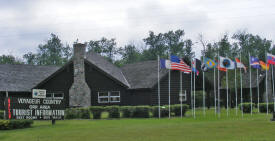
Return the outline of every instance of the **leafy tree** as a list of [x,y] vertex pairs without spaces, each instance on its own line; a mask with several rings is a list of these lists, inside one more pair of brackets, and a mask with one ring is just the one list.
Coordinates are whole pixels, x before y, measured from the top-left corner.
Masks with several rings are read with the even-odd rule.
[[32,65],[36,64],[37,60],[37,58],[36,54],[35,54],[31,52],[28,53],[23,55],[23,59],[26,60],[27,65],[28,64],[32,64]]
[[214,44],[208,43],[206,46],[205,57],[212,58],[213,60],[216,56],[217,58],[218,52],[218,46],[215,42]]
[[[184,43],[185,43],[183,39],[184,33],[185,35],[184,30],[177,30],[174,32],[175,31],[170,31],[168,32],[163,34],[164,39],[166,47],[167,48],[169,53],[175,55],[179,56],[183,56],[185,52],[184,47]],[[190,43],[187,45],[192,45],[192,42],[190,39],[189,41],[191,41],[191,44]]]
[[148,37],[144,39],[143,40],[148,47],[148,49],[143,50],[142,55],[143,53],[143,60],[153,60],[157,59],[158,54],[161,57],[167,57],[168,55],[167,46],[165,46],[164,35],[161,33],[160,32],[157,36],[153,31],[149,31],[149,37]]
[[4,55],[0,56],[0,64],[22,64],[24,63],[20,60],[16,58],[12,55]]
[[222,39],[218,42],[218,48],[219,46],[218,51],[220,56],[227,57],[232,57],[233,52],[231,43],[229,41],[228,36],[229,35],[225,34]]
[[51,38],[48,40],[46,44],[40,44],[38,47],[38,53],[36,54],[30,52],[24,55],[23,56],[23,57],[26,61],[27,64],[46,65],[62,65],[66,63],[68,61],[72,54],[71,52],[71,48],[68,45],[64,46],[63,45],[57,35],[53,34],[51,34]]
[[206,44],[205,49],[205,55],[206,57],[214,59],[214,58],[218,57],[218,55],[220,56],[232,58],[236,57],[238,53],[239,49],[239,47],[233,44],[233,46],[229,41],[229,39],[227,34],[225,34],[218,42],[210,43]]
[[114,38],[110,39],[108,39],[104,37],[103,36],[100,40],[94,41],[93,40],[89,41],[88,46],[88,51],[92,51],[106,57],[110,62],[114,62],[114,57],[117,53],[118,49],[117,51],[117,46],[116,46],[117,44]]
[[136,45],[127,45],[123,48],[121,48],[119,49],[119,53],[122,57],[122,60],[124,64],[127,64],[136,62],[140,61],[142,53],[141,55],[140,51],[134,46]]
[[185,32],[184,34],[184,30],[179,30],[181,29],[174,31],[169,31],[165,33],[160,33],[156,35],[153,31],[150,31],[149,33],[149,37],[148,37],[144,39],[143,40],[148,47],[148,48],[142,51],[143,59],[141,60],[156,60],[158,55],[162,58],[168,58],[169,54],[177,55],[178,56],[182,57],[187,56],[189,57],[194,55],[194,53],[192,51],[192,46],[193,44],[191,40],[189,39],[184,41],[183,39]]
[[244,32],[237,32],[231,37],[236,40],[236,46],[238,46],[242,55],[242,60],[246,63],[248,64],[249,60],[248,58],[249,54],[249,52],[252,56],[256,56],[260,58],[258,59],[265,60],[265,56],[266,52],[272,52],[271,44],[272,42],[271,40],[263,39],[258,35],[255,35]]
[[194,56],[194,52],[192,51],[192,47],[193,45],[192,40],[188,39],[186,41],[185,39],[184,46],[185,48],[184,49],[183,56],[190,58],[193,58]]

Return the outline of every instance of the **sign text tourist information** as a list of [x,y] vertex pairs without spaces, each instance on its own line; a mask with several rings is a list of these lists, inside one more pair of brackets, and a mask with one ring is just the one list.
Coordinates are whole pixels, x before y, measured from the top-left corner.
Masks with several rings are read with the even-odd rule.
[[5,104],[6,118],[9,119],[23,119],[44,120],[60,120],[64,119],[65,109],[64,99],[47,99],[27,98],[17,98],[9,97],[5,99]]

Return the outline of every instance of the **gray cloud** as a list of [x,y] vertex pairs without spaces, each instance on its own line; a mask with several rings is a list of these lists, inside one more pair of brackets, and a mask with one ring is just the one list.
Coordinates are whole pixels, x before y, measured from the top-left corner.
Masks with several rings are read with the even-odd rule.
[[[7,54],[11,53],[19,57],[30,51],[36,51],[38,44],[42,43],[49,38],[50,33],[56,33],[64,43],[72,44],[77,38],[81,41],[95,40],[99,39],[103,36],[117,39],[118,45],[122,46],[130,42],[139,42],[148,35],[148,31],[152,30],[156,32],[166,32],[170,30],[184,29],[186,34],[185,38],[190,38],[196,42],[199,33],[202,33],[208,42],[217,41],[225,32],[232,34],[240,29],[247,29],[247,31],[274,40],[275,31],[273,30],[275,13],[273,9],[275,5],[275,2],[271,0],[260,1],[256,0],[229,0],[225,1],[215,0],[175,0],[171,1],[161,0],[151,0],[153,1],[141,0],[132,1],[126,0],[113,0],[105,1],[97,0],[93,1],[85,0],[78,1],[72,0],[41,0],[37,1],[33,0],[11,0],[7,1],[0,1],[0,54]],[[198,56],[200,53],[201,45],[195,44]]]

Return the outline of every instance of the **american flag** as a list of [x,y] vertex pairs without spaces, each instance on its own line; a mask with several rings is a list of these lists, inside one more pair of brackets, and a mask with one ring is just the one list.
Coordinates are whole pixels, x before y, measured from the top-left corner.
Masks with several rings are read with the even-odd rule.
[[186,73],[190,73],[191,71],[190,65],[189,67],[183,60],[176,56],[172,55],[171,55],[170,59],[171,61],[171,70],[178,70],[182,71]]

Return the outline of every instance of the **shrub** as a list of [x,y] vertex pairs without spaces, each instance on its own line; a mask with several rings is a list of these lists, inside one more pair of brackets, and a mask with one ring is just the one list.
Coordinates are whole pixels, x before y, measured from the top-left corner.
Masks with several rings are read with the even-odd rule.
[[108,110],[109,116],[107,117],[112,118],[120,118],[120,113],[119,106],[108,106],[107,108],[106,106],[107,112]]
[[65,112],[65,119],[74,119],[78,118],[78,113],[76,109],[74,108],[70,108],[72,109],[66,109]]
[[[244,103],[240,104],[239,105],[240,110],[242,110],[241,108],[243,107],[243,111],[245,113],[250,113],[251,111],[251,103]],[[252,107],[255,107],[255,105],[256,104],[252,103]],[[242,107],[240,106],[242,105]]]
[[[181,105],[179,104],[175,104],[177,105],[172,105],[171,108],[172,112],[176,115],[174,116],[181,116]],[[185,116],[185,114],[189,107],[190,106],[186,104],[182,104],[182,116]]]
[[0,119],[4,119],[4,111],[0,110]]
[[[259,107],[261,113],[266,113],[267,107],[267,103],[261,103],[260,102]],[[270,113],[274,111],[274,105],[273,104],[275,103],[269,103],[268,106],[268,110]]]
[[69,109],[66,109],[65,112],[65,119],[90,119],[90,114],[89,109],[85,108],[73,108]]
[[[203,105],[203,91],[196,91],[195,96],[195,102],[196,100],[195,104],[197,104],[194,106],[198,107],[202,107]],[[193,93],[195,92],[193,91],[192,91]],[[206,94],[206,93],[205,92],[205,94]],[[194,98],[194,97],[193,96],[193,98]]]
[[31,126],[32,123],[33,125],[33,120],[0,120],[0,130],[16,129],[21,128],[26,128]]
[[91,105],[90,110],[93,115],[93,119],[100,119],[101,117],[102,112],[104,111],[104,107],[100,106],[92,106]]
[[[161,117],[168,117],[169,115],[169,111],[168,106],[161,106],[160,109]],[[157,106],[153,106],[152,109],[153,117],[159,117],[159,107]]]
[[271,114],[274,110],[274,103],[269,103],[268,107],[269,106],[268,108],[270,113],[271,111]]
[[150,107],[148,106],[138,106],[134,107],[134,108],[133,112],[132,117],[141,118],[149,118],[149,111]]
[[121,109],[122,113],[122,117],[127,118],[131,117],[133,113],[134,108],[132,107],[134,106],[122,106]]
[[81,109],[77,109],[78,113],[78,118],[83,119],[90,119],[90,112],[88,108],[79,108]]
[[266,113],[266,112],[267,108],[266,110],[267,106],[266,108],[266,103],[260,103],[259,105],[259,109],[261,113]]

